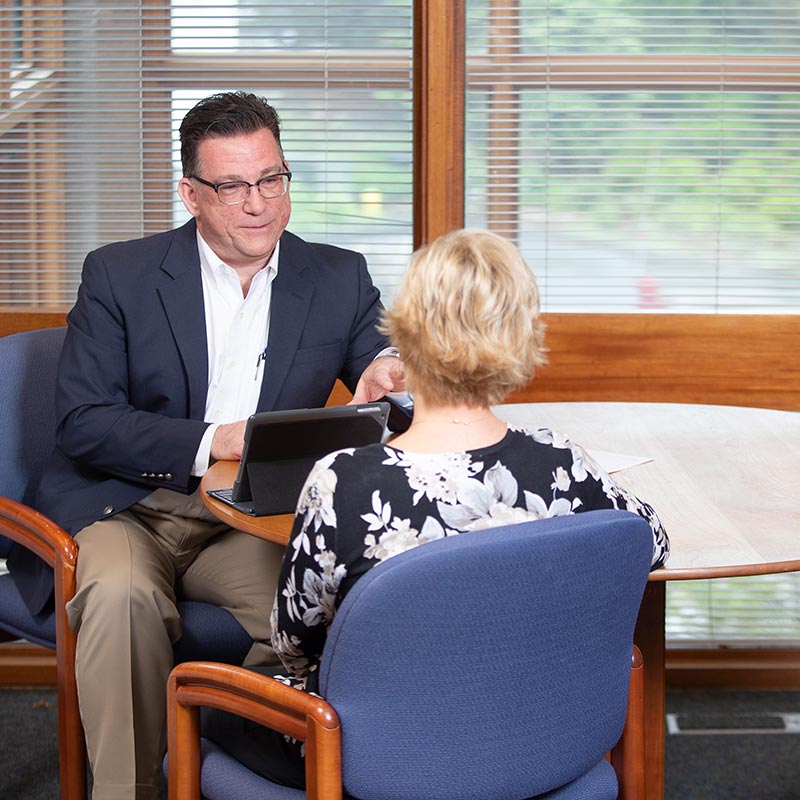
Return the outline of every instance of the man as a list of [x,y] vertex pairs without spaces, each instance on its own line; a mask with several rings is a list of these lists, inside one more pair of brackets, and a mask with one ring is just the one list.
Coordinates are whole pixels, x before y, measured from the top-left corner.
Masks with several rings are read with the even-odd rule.
[[[76,673],[96,800],[157,798],[165,736],[165,682],[172,664],[172,644],[181,634],[175,594],[224,606],[234,615],[255,640],[245,665],[278,663],[269,644],[269,617],[282,548],[225,527],[204,510],[196,490],[199,479],[213,460],[240,458],[246,418],[255,411],[323,405],[337,377],[355,392],[354,401],[371,401],[402,385],[402,364],[394,355],[382,356],[387,340],[375,330],[380,302],[361,255],[324,245],[309,244],[285,231],[290,215],[290,170],[281,149],[279,119],[264,99],[245,93],[224,93],[202,100],[187,115],[180,128],[183,175],[177,191],[193,219],[181,228],[136,241],[109,245],[87,255],[77,302],[70,313],[57,386],[58,444],[41,482],[36,506],[72,533],[80,547],[77,594],[67,611],[78,638]],[[10,559],[12,572],[32,611],[42,611],[52,589],[47,577],[20,551]]]

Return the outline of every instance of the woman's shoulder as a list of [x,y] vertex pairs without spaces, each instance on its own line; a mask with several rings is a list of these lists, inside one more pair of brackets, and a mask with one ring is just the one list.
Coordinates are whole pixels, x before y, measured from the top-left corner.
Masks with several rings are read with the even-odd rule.
[[299,497],[296,513],[304,518],[304,526],[321,521],[336,528],[336,519],[347,509],[355,509],[368,504],[368,499],[375,486],[385,483],[386,479],[381,466],[386,458],[383,445],[377,444],[358,448],[348,448],[332,452],[316,462],[309,473]]
[[339,476],[346,475],[351,473],[364,474],[365,470],[375,469],[386,461],[393,452],[382,443],[378,443],[354,448],[346,448],[332,452],[317,461],[309,474],[308,482],[312,482],[327,473],[333,473]]
[[575,464],[590,464],[591,460],[585,450],[567,435],[547,427],[521,427],[509,426],[509,434],[505,451],[505,457],[519,464],[537,465],[541,468],[554,469],[558,467],[571,468]]
[[525,447],[539,449],[570,450],[576,446],[568,436],[544,426],[535,427],[531,426],[520,427],[509,425],[509,445],[517,447]]

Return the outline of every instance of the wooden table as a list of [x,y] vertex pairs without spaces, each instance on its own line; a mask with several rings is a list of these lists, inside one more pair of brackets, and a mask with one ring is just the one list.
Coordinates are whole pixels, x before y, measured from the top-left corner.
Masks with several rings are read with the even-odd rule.
[[[636,641],[644,656],[647,753],[647,800],[663,799],[665,726],[664,630],[666,581],[775,573],[800,570],[800,413],[722,406],[634,403],[529,403],[498,406],[496,412],[509,423],[526,427],[547,426],[565,434],[586,448],[649,457],[652,461],[616,473],[616,479],[656,508],[670,536],[671,552],[667,566],[651,574],[637,623]],[[291,530],[292,516],[249,518],[204,495],[208,508],[233,526],[274,541],[285,542]],[[219,462],[203,478],[203,489],[232,485],[237,464]]]
[[509,423],[526,426],[546,426],[566,434],[585,448],[649,457],[654,460],[614,474],[617,480],[655,508],[670,537],[671,553],[665,568],[652,572],[638,619],[635,638],[644,656],[645,674],[647,800],[663,799],[665,726],[665,581],[764,574],[800,570],[800,413],[723,406],[629,403],[545,403],[501,406],[496,411]]

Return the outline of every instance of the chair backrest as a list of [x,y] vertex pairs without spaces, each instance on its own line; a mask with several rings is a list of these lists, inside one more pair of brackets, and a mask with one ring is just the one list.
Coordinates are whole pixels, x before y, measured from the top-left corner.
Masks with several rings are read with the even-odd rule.
[[409,800],[521,798],[537,795],[570,782],[590,770],[617,741],[624,725],[634,626],[649,571],[653,538],[647,522],[627,511],[596,511],[463,534],[425,545],[387,560],[360,579],[345,599],[331,627],[321,665],[320,693],[334,706],[342,722],[344,791],[354,796]]
[[[0,338],[0,465],[0,495],[30,505],[46,459],[55,445],[55,419],[54,396],[57,367],[66,327],[28,331]],[[7,556],[8,540],[0,538],[0,557]]]

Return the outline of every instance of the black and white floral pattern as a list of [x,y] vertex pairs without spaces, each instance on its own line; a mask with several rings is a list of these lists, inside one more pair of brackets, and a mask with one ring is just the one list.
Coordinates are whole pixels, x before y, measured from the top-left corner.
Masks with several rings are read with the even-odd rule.
[[319,461],[309,475],[299,501],[293,531],[283,563],[272,618],[273,644],[288,673],[287,682],[313,692],[317,686],[317,670],[328,628],[341,601],[358,578],[378,563],[427,542],[469,531],[597,509],[627,509],[645,518],[653,529],[653,568],[663,564],[669,552],[668,538],[654,510],[618,484],[576,444],[546,428],[531,431],[511,427],[505,437],[496,445],[472,451],[437,454],[409,453],[384,444],[338,451]]

